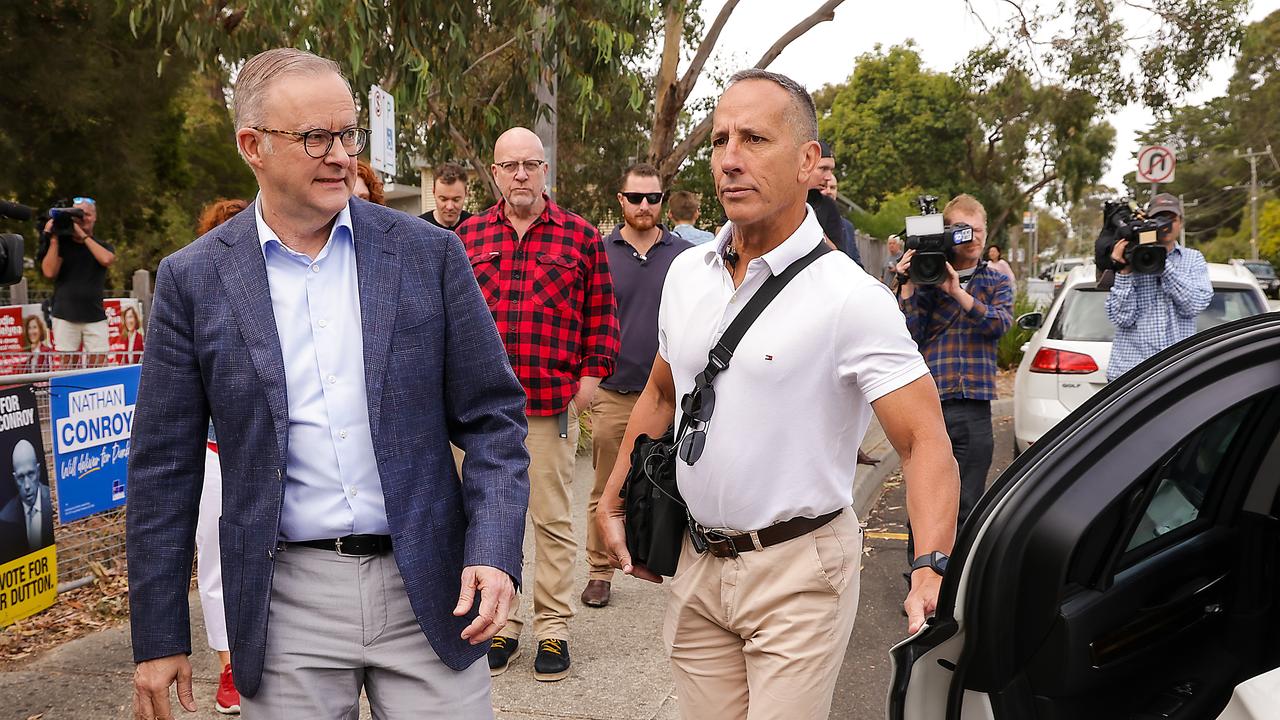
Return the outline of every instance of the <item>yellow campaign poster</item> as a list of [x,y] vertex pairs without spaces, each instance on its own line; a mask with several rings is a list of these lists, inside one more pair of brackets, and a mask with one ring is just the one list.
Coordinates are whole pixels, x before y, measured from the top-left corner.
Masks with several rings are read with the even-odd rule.
[[0,390],[0,628],[49,607],[55,601],[57,586],[57,561],[53,533],[54,515],[40,423],[34,390],[29,384]]

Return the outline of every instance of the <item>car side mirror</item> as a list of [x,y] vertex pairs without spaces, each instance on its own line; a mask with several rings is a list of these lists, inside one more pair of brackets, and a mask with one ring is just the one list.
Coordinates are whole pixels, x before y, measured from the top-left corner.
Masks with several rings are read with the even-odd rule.
[[1043,312],[1031,312],[1018,317],[1016,321],[1017,327],[1028,330],[1037,330],[1043,325]]

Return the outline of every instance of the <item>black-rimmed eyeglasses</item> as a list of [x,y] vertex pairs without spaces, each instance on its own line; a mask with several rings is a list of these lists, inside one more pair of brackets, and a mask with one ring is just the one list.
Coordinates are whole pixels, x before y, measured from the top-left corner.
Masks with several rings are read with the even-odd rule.
[[652,192],[648,193],[636,192],[621,192],[620,194],[625,198],[627,202],[633,205],[640,205],[642,201],[647,200],[650,205],[656,205],[662,203],[665,199],[667,194],[664,192]]
[[680,440],[677,452],[678,457],[690,466],[696,463],[705,449],[707,429],[715,406],[715,392],[711,381],[706,378],[704,373],[699,373],[695,378],[694,388],[681,399],[681,411],[691,419],[688,430]]
[[368,141],[369,130],[361,127],[351,127],[336,132],[321,128],[314,129],[304,132],[275,129],[258,126],[250,126],[255,130],[266,133],[281,135],[302,141],[306,153],[312,158],[319,159],[326,157],[331,150],[335,137],[339,137],[343,148],[349,156],[360,155]]
[[507,161],[494,164],[506,174],[513,174],[522,167],[527,174],[532,174],[536,172],[543,166],[547,164],[545,160],[537,159],[531,159],[520,161]]

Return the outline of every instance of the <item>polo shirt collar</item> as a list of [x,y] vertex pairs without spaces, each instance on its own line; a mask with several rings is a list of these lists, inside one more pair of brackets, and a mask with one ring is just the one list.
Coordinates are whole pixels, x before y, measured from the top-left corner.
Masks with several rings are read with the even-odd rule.
[[[277,234],[266,224],[261,211],[261,197],[260,192],[254,203],[256,223],[258,238],[265,258],[268,244],[273,241],[283,249],[293,253],[279,238]],[[354,235],[349,201],[338,214],[332,227],[328,241],[323,252],[327,250],[331,242],[338,232],[339,228],[345,228],[347,237],[354,239]]]
[[[773,275],[780,275],[793,263],[807,255],[823,237],[822,229],[811,206],[805,204],[806,214],[804,220],[792,234],[778,246],[761,256]],[[723,264],[723,252],[732,236],[733,226],[730,221],[724,227],[715,242],[706,244],[710,246],[704,252],[704,258],[708,264],[717,263]]]

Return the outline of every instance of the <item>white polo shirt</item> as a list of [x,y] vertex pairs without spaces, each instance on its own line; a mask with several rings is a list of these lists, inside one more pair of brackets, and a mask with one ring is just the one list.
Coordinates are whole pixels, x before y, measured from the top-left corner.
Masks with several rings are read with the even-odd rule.
[[[797,516],[815,517],[851,505],[857,452],[873,414],[869,403],[928,374],[928,368],[907,331],[904,318],[889,290],[841,252],[829,252],[797,275],[748,330],[727,368],[714,381],[716,400],[704,452],[693,467],[676,460],[678,486],[696,521],[705,526],[751,532]],[[671,365],[678,399],[693,388],[695,375],[705,368],[710,349],[765,280],[811,252],[823,235],[811,208],[799,229],[778,247],[749,263],[744,282],[736,290],[721,256],[731,226],[714,242],[688,249],[676,258],[666,276],[659,314],[659,353]]]

